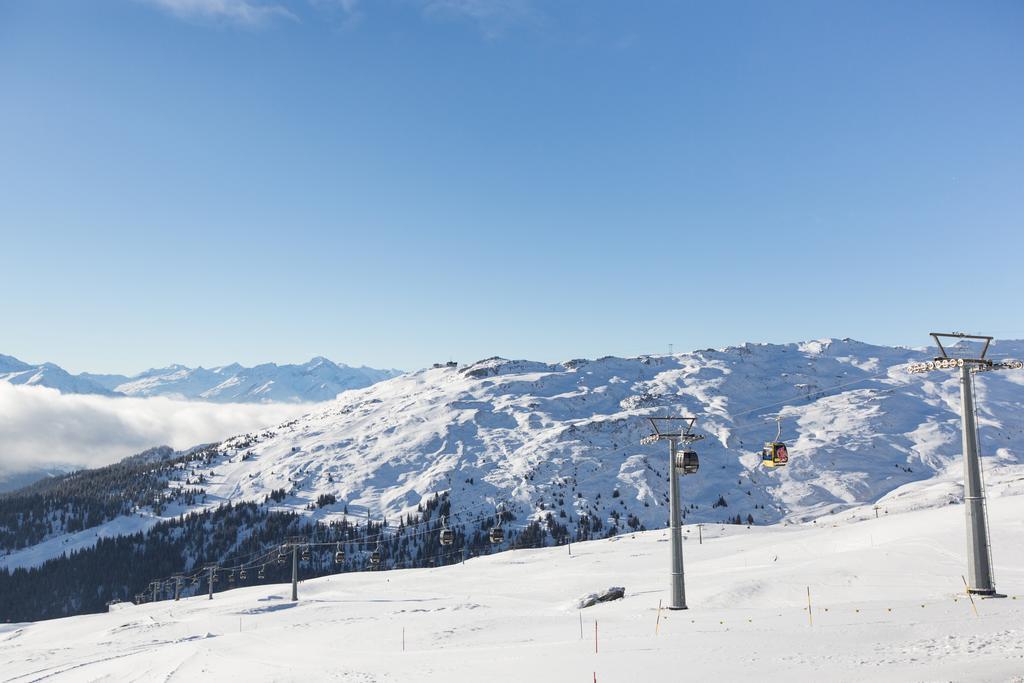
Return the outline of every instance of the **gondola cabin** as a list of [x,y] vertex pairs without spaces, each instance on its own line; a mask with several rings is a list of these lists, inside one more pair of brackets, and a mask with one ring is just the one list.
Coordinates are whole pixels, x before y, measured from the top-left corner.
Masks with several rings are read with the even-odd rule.
[[439,540],[441,545],[448,546],[452,545],[454,542],[454,532],[450,529],[445,528],[440,531],[440,535]]
[[334,556],[334,560],[336,564],[342,564],[345,559],[345,555],[344,551],[339,547]]
[[489,537],[490,543],[495,544],[501,544],[504,540],[504,532],[502,528],[498,527],[495,527],[490,530]]
[[370,563],[371,567],[376,568],[380,567],[381,561],[381,553],[378,551],[373,551],[370,556]]
[[767,467],[778,467],[787,466],[789,457],[786,444],[782,442],[770,442],[766,443],[762,452],[762,464]]
[[699,459],[696,451],[685,451],[676,455],[676,469],[685,475],[693,474],[697,473],[699,466]]

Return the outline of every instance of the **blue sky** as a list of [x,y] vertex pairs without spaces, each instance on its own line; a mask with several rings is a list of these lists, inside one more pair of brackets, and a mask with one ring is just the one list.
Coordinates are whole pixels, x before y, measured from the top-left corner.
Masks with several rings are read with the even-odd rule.
[[491,355],[549,360],[694,348],[836,336],[882,343],[925,344],[929,330],[945,328],[1024,338],[1020,302],[1024,287],[1024,4],[1017,2],[532,2],[528,0],[0,0],[0,352],[79,370],[131,372],[158,365],[304,360],[318,354],[351,363],[412,368],[451,358],[468,361]]

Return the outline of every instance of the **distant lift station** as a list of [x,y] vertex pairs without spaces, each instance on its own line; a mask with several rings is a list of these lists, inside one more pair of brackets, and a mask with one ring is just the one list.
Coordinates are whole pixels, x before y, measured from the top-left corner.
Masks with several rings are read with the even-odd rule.
[[[907,370],[912,373],[922,373],[938,370],[958,369],[960,374],[962,433],[964,468],[964,497],[966,512],[968,575],[968,589],[970,593],[993,597],[997,597],[992,570],[991,548],[986,515],[985,497],[978,443],[973,391],[973,373],[1009,369],[1021,369],[1024,365],[1019,361],[998,362],[985,358],[993,337],[957,333],[931,333],[941,354],[930,361],[912,364]],[[952,357],[942,339],[971,340],[984,343],[977,357]]]

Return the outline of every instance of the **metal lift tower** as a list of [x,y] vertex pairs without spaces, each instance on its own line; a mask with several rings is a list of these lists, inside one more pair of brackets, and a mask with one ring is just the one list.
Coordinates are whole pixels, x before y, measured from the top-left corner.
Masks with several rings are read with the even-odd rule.
[[699,465],[697,454],[688,448],[682,453],[678,453],[678,442],[688,445],[705,438],[692,432],[696,417],[649,417],[654,433],[641,439],[641,446],[664,440],[669,441],[670,450],[669,469],[671,564],[671,602],[668,609],[677,610],[686,609],[683,564],[680,510],[680,496],[677,472],[681,471],[685,474],[692,474],[697,472]]
[[[930,361],[912,364],[908,369],[910,373],[922,373],[938,370],[958,370],[960,377],[963,456],[964,460],[964,496],[966,511],[968,573],[968,592],[982,596],[997,597],[992,569],[991,549],[986,516],[985,495],[979,455],[973,391],[973,373],[1009,369],[1021,369],[1024,365],[1019,361],[1008,361],[998,362],[985,358],[993,337],[960,333],[931,333],[941,354]],[[971,340],[984,343],[977,357],[958,357],[949,355],[953,346],[948,339]],[[948,349],[942,342],[943,338],[947,340]]]

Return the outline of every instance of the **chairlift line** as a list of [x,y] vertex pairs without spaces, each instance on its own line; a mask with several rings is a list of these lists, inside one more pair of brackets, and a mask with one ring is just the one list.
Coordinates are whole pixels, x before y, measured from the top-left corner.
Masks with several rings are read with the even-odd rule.
[[[287,554],[292,546],[300,546],[306,554],[313,547],[333,547],[335,551],[335,562],[340,565],[345,558],[343,546],[346,543],[365,543],[371,536],[365,533],[359,536],[339,541],[320,541],[312,540],[308,537],[299,537],[280,544],[276,544],[251,553],[235,564],[226,566],[214,565],[211,574],[213,583],[219,582],[219,572],[229,572],[229,582],[233,584],[236,570],[243,581],[248,575],[242,576],[244,570],[258,569],[257,578],[262,580],[266,577],[265,566],[273,562],[281,565],[285,564]],[[464,516],[467,512],[495,505],[492,503],[481,503],[452,513],[466,526],[492,517],[493,513],[483,514],[468,518]],[[420,537],[436,531],[436,527],[408,533],[404,530],[430,524],[430,519],[424,519],[414,524],[404,527],[402,532],[389,532],[390,537],[408,539]],[[499,503],[497,508],[498,524],[488,531],[487,540],[494,545],[505,542],[506,537],[505,531],[500,525],[505,503]],[[370,556],[371,569],[381,568],[383,561],[383,546],[380,540],[381,535],[387,533],[382,529],[372,535],[378,538],[376,549]],[[393,568],[416,565],[420,560],[413,559],[406,562],[392,564]],[[462,550],[441,555],[448,559],[462,554]],[[447,523],[449,516],[443,516],[443,526],[455,535]],[[528,523],[512,524],[515,528],[528,528]],[[209,570],[203,569],[197,573],[196,580]]]
[[[257,578],[265,578],[265,565],[273,561],[283,565],[290,547],[298,544],[305,548],[334,546],[336,550],[335,559],[339,549],[344,560],[344,552],[341,546],[347,542],[365,542],[370,536],[364,535],[344,541],[309,541],[305,539],[295,540],[265,548],[262,552],[256,551],[248,555],[249,559],[235,565],[225,566],[214,566],[212,574],[212,582],[219,582],[219,572],[234,573],[243,569],[258,568],[263,575]],[[410,534],[391,533],[393,537],[415,538],[434,531],[426,529]],[[493,542],[500,543],[504,541],[505,535],[503,528],[497,527],[497,531],[493,535]],[[472,518],[464,519],[463,524],[470,524],[492,517],[489,513]],[[492,505],[493,502],[469,507],[454,514],[461,517],[466,511]],[[395,569],[401,566],[414,566],[418,560],[411,561],[394,565]],[[430,520],[424,520],[406,528],[422,525]],[[379,567],[383,559],[381,554],[375,567]],[[448,553],[442,557],[452,557],[459,553]],[[382,548],[379,538],[381,532],[378,532],[378,548]],[[520,524],[514,526],[526,528],[529,524]],[[488,541],[492,540],[492,534],[488,533]],[[229,583],[235,580],[229,576]],[[447,526],[447,516],[445,516],[445,526]],[[198,572],[197,577],[206,571]]]

